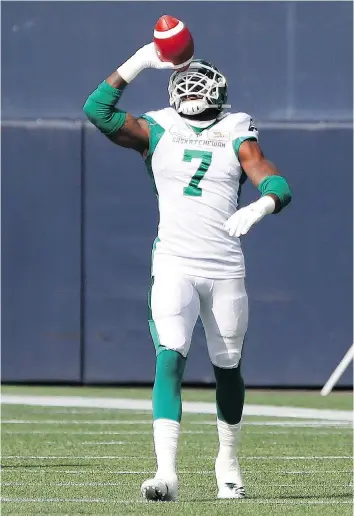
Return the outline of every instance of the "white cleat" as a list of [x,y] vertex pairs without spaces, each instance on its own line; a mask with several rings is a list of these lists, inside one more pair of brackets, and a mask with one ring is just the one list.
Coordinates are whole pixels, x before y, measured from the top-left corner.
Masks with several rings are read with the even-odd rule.
[[229,460],[222,460],[218,457],[215,463],[215,469],[218,491],[217,498],[222,499],[241,499],[245,498],[245,492],[239,463],[236,456]]
[[144,481],[141,487],[141,493],[144,499],[148,501],[176,501],[177,497],[177,490],[178,486],[177,479],[170,481],[166,481],[160,478],[147,479],[149,480]]
[[237,484],[231,483],[226,483],[221,486],[220,486],[217,497],[219,499],[244,499],[245,497],[245,491],[243,486],[238,486]]

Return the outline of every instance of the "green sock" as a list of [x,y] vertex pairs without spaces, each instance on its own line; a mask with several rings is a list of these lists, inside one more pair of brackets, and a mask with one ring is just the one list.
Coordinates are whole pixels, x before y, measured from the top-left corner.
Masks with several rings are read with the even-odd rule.
[[153,412],[153,416],[154,420],[162,418],[180,422],[182,413],[181,386],[186,360],[180,353],[165,348],[158,353],[156,360],[156,368],[155,379],[152,396]]
[[239,364],[237,368],[225,369],[214,366],[213,365],[216,382],[216,394],[217,416],[220,420],[232,425],[240,422],[242,416],[245,394],[245,389],[243,379],[241,373],[241,365]]

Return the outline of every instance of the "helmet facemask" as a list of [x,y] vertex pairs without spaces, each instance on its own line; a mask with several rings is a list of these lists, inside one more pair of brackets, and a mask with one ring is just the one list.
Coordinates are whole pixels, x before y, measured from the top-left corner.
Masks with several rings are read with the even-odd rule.
[[227,97],[227,82],[225,76],[215,67],[209,63],[199,60],[194,60],[186,71],[178,72],[177,70],[170,78],[168,89],[170,97],[170,104],[178,113],[191,116],[199,114],[210,108],[215,109],[220,112],[225,108],[230,106],[225,104]]

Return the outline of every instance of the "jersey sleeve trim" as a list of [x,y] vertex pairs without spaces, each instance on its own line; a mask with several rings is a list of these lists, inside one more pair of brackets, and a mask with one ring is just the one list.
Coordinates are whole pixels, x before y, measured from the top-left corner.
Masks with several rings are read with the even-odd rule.
[[156,195],[158,195],[152,169],[152,157],[155,150],[159,142],[165,131],[165,129],[153,119],[153,118],[146,114],[144,114],[139,117],[146,120],[149,126],[149,149],[143,157],[146,166],[150,177],[152,179],[153,183],[154,190]]
[[235,153],[238,159],[239,149],[240,147],[243,142],[247,140],[256,141],[257,141],[257,137],[254,135],[249,135],[245,136],[239,137],[234,140],[233,141],[233,148]]
[[155,150],[157,145],[165,131],[166,130],[151,117],[148,115],[144,114],[139,117],[147,121],[149,126],[150,131],[149,142],[149,148],[146,156],[145,158],[146,160],[149,155],[151,156]]

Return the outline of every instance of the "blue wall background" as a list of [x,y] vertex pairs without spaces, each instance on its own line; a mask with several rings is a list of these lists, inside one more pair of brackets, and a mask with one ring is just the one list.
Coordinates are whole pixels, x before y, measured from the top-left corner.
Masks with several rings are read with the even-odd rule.
[[[152,381],[154,372],[154,350],[148,333],[146,299],[149,282],[151,245],[155,237],[158,215],[153,190],[139,155],[113,145],[83,119],[82,106],[88,94],[139,46],[151,40],[152,27],[164,10],[184,20],[194,33],[197,55],[216,63],[228,77],[232,109],[251,112],[259,123],[262,148],[290,181],[295,199],[285,212],[261,222],[244,240],[251,319],[244,355],[245,380],[248,385],[321,386],[352,342],[352,143],[352,4],[348,2],[170,2],[162,6],[160,2],[7,2],[2,7],[2,381],[63,381],[93,383]],[[167,105],[167,71],[144,71],[125,92],[122,106],[135,114]],[[197,324],[185,380],[207,382],[213,381],[201,327]],[[257,197],[257,190],[246,184],[242,198],[242,205]],[[348,370],[341,380],[342,386],[352,384],[352,372]]]

